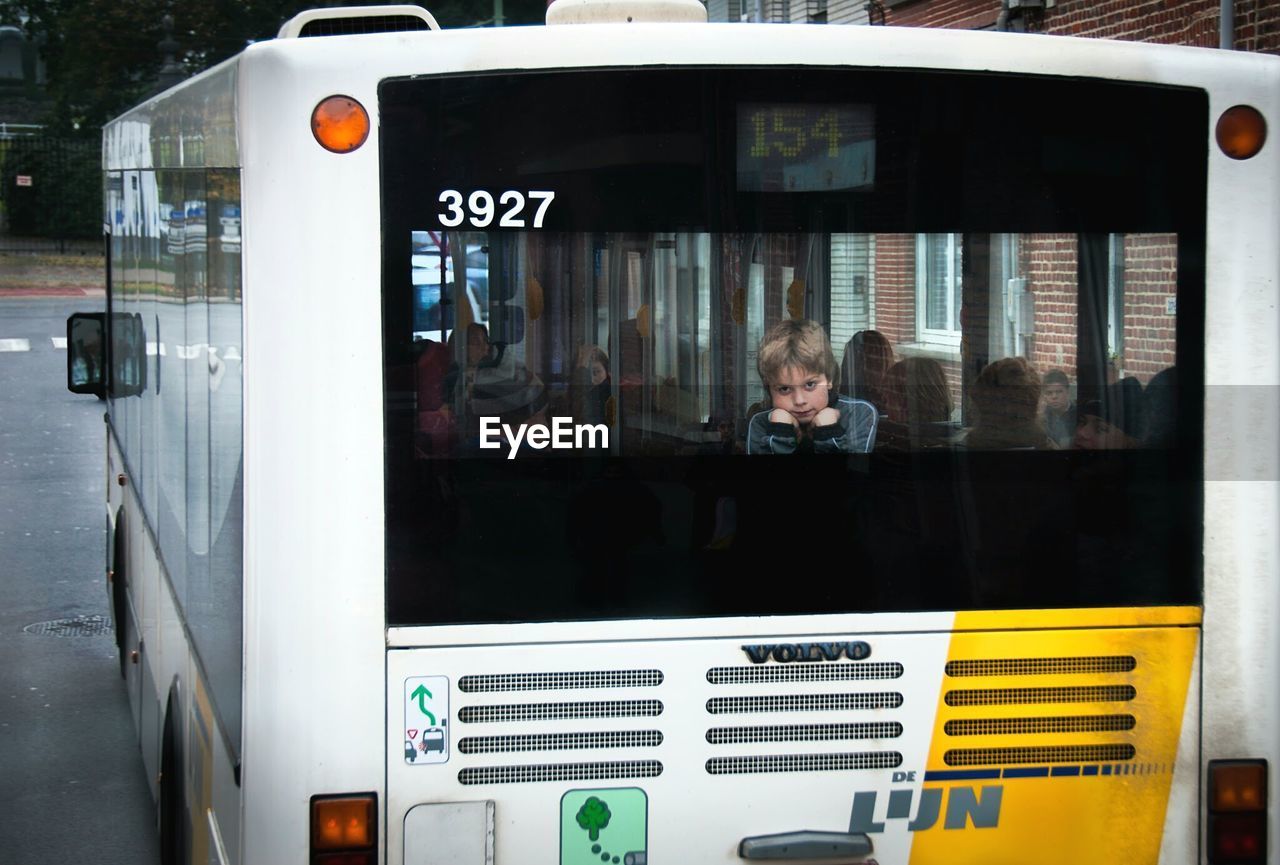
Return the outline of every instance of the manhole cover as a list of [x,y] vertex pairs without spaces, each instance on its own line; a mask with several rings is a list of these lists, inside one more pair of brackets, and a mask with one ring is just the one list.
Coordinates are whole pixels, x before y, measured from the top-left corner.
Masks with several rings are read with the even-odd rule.
[[100,615],[84,615],[71,618],[35,623],[26,626],[22,629],[27,633],[63,637],[101,636],[110,634],[114,631],[108,618]]

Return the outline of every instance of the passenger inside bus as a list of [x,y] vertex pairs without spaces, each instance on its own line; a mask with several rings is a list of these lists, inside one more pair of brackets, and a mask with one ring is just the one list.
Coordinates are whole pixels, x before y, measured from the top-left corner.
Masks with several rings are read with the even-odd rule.
[[817,453],[855,453],[868,451],[874,446],[877,411],[869,402],[839,395],[839,371],[825,329],[815,321],[782,320],[769,330],[761,343],[758,353],[758,372],[765,389],[768,412],[760,411],[751,418],[748,429],[747,453],[782,454],[810,451]]
[[[452,360],[443,382],[444,396],[447,402],[455,408],[469,399],[474,383],[477,369],[490,357],[491,349],[487,330],[483,324],[476,322],[470,322],[463,328],[458,328],[450,332],[447,342],[449,356]],[[460,331],[465,333],[465,349],[458,346]]]
[[[486,319],[503,334],[491,349],[487,326],[462,319],[447,338],[450,365],[438,407],[424,380],[437,378],[438,351],[417,352],[419,433],[437,439],[439,411],[452,412],[451,422],[466,437],[476,414],[471,396],[477,371],[504,353],[544,384],[547,416],[610,427],[608,452],[615,457],[681,457],[760,452],[762,423],[783,423],[771,449],[825,452],[1084,449],[1110,439],[1076,435],[1074,404],[1098,401],[1108,382],[1136,376],[1135,388],[1175,359],[1176,239],[1163,235],[1110,237],[1110,266],[1087,291],[1079,282],[1086,248],[1065,235],[901,235],[511,234],[464,232],[449,242],[493,249],[484,276],[493,288]],[[770,329],[803,321],[821,331],[835,365],[828,375],[825,360],[796,373],[823,373],[829,413],[783,417],[758,373]],[[826,427],[844,398],[862,399],[875,409],[876,436],[829,446]],[[706,447],[725,438],[719,423],[731,420],[732,447]],[[1130,444],[1155,442],[1145,428],[1129,433]],[[422,452],[444,457],[448,449],[432,446]],[[754,420],[756,406],[770,410]]]
[[[1166,235],[1114,239],[1114,267],[1087,272],[1078,239],[1057,235],[1006,237],[1007,261],[982,260],[985,238],[842,235],[810,240],[800,235],[469,233],[450,242],[490,247],[488,330],[461,322],[447,354],[456,385],[433,399],[425,380],[439,378],[440,350],[418,364],[416,434],[432,446],[430,403],[449,403],[450,447],[396,448],[405,458],[387,473],[395,491],[394,588],[409,621],[619,615],[934,608],[1069,603],[1083,590],[1083,568],[1122,598],[1146,598],[1157,585],[1176,598],[1188,582],[1160,581],[1194,540],[1171,489],[1196,481],[1177,449],[1198,433],[1175,409],[1172,387],[1155,388],[1176,358],[1176,246]],[[834,539],[863,565],[856,580],[816,582],[802,593],[761,596],[739,590],[745,571],[796,568],[772,538],[798,533]],[[482,416],[532,428],[561,418],[608,427],[607,440],[571,447],[477,446]],[[1061,401],[1094,408],[1060,451],[1051,444],[1046,420]],[[557,578],[526,585],[514,576],[532,556]],[[1163,405],[1164,426],[1131,420],[1135,405]],[[392,414],[391,434],[409,433],[411,414]],[[1045,553],[1065,544],[1080,552],[1063,558]],[[1107,389],[1108,376],[1136,379]],[[847,426],[849,404],[864,418]]]
[[891,366],[886,379],[885,391],[886,407],[878,425],[876,448],[882,450],[926,449],[951,446],[960,429],[953,421],[954,405],[945,372],[936,359],[921,357],[907,357]]
[[579,348],[575,369],[573,404],[574,416],[582,422],[595,424],[600,423],[611,424],[610,401],[612,397],[612,381],[609,371],[609,355],[597,345],[584,345]]
[[1073,442],[1075,448],[1085,450],[1126,450],[1140,447],[1145,430],[1144,417],[1144,394],[1140,383],[1133,377],[1127,377],[1105,389],[1100,400],[1093,400],[1080,407],[1078,411],[1079,418]]
[[1048,371],[1044,377],[1042,397],[1043,404],[1042,419],[1047,435],[1060,448],[1070,448],[1075,432],[1077,411],[1076,406],[1070,395],[1070,380],[1066,373],[1060,369],[1055,368]]
[[865,400],[873,404],[880,413],[886,413],[885,399],[886,376],[894,363],[894,353],[891,343],[883,334],[875,330],[864,330],[855,334],[847,341],[841,366],[842,380],[840,392],[853,398]]
[[975,381],[969,395],[977,415],[977,421],[964,439],[965,447],[979,449],[1042,450],[1057,448],[1047,436],[1038,415],[1041,393],[1041,377],[1024,357],[1012,357],[995,361],[985,367]]
[[1168,367],[1152,377],[1143,393],[1147,428],[1144,443],[1150,448],[1173,448],[1177,442],[1177,415],[1178,411],[1177,390],[1177,372],[1175,367]]

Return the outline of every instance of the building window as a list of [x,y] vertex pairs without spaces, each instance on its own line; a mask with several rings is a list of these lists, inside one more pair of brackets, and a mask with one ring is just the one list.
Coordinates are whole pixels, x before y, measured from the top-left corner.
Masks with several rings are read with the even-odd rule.
[[951,234],[917,234],[916,251],[916,322],[917,340],[921,343],[948,346],[959,346],[961,335],[960,315],[961,303],[961,241],[959,235]]

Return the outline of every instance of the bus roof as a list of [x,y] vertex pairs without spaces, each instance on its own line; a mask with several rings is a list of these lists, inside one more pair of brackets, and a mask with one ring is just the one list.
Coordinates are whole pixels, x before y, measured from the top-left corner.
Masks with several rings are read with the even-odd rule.
[[[302,124],[314,103],[338,92],[357,99],[368,108],[377,129],[377,83],[395,77],[479,74],[496,71],[659,66],[736,66],[888,68],[1073,77],[1197,87],[1209,92],[1214,114],[1238,102],[1253,104],[1266,112],[1280,91],[1280,57],[1213,49],[1046,35],[870,26],[803,26],[780,24],[585,24],[550,28],[543,26],[383,33],[264,41],[138,106],[105,126],[104,168],[233,167],[241,165],[240,103],[246,93],[254,99],[294,99],[306,104]],[[272,86],[294,80],[296,87]]]

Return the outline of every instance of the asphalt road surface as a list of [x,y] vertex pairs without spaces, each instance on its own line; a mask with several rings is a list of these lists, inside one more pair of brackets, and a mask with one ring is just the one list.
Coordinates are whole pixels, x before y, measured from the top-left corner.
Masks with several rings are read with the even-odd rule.
[[105,445],[104,404],[90,396],[76,396],[65,390],[65,319],[71,312],[101,310],[101,298],[0,296],[0,584],[4,591],[0,620],[0,865],[89,862],[99,865],[143,865],[160,862],[155,817],[116,656],[105,587]]

